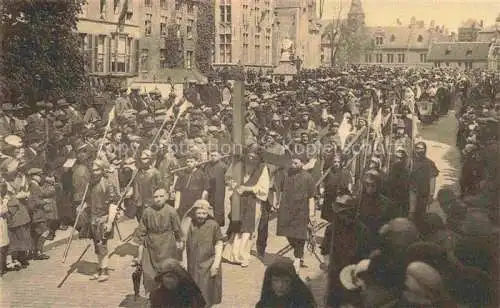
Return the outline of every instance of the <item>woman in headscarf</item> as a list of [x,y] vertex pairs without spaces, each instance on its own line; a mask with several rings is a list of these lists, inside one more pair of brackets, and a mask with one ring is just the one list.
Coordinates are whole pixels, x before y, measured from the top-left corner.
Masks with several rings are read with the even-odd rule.
[[180,263],[174,259],[166,259],[160,266],[159,273],[155,279],[159,286],[158,288],[151,292],[150,296],[151,308],[201,308],[205,307],[206,303],[198,287],[187,271],[183,269]]
[[260,301],[257,303],[256,308],[310,308],[317,307],[312,293],[309,289],[297,274],[293,264],[291,260],[279,260],[269,266],[266,270],[262,288]]

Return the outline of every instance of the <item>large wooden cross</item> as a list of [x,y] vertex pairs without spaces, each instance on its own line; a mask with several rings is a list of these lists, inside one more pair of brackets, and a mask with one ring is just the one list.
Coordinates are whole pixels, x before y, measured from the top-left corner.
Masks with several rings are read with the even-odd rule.
[[[244,138],[245,115],[246,107],[243,101],[245,88],[243,81],[235,81],[234,83],[232,97],[233,112],[232,135],[232,141],[233,153],[236,154],[233,159],[232,179],[239,184],[243,183],[244,172],[243,159],[243,147],[245,143]],[[234,222],[241,221],[240,200],[239,194],[233,192],[231,203],[231,220]]]

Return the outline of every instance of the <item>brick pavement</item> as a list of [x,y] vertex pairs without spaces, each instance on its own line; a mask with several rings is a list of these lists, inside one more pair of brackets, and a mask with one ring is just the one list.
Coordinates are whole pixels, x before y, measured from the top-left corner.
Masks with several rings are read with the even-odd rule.
[[[131,298],[133,294],[131,275],[133,268],[129,266],[133,257],[137,252],[137,248],[131,244],[122,244],[117,238],[109,242],[111,251],[119,247],[109,261],[110,273],[110,280],[103,283],[89,280],[97,265],[92,245],[80,262],[74,265],[75,270],[60,289],[57,286],[85,248],[92,241],[76,239],[73,243],[67,258],[66,264],[62,264],[62,257],[65,247],[65,240],[60,241],[60,244],[47,251],[51,258],[44,261],[32,261],[29,267],[18,272],[8,272],[0,281],[0,307],[4,308],[34,307],[38,308],[59,307],[141,307],[141,301],[135,304]],[[223,303],[218,306],[230,308],[237,307],[254,307],[260,295],[260,290],[265,269],[265,264],[253,257],[248,268],[244,268],[224,263],[222,268],[223,274]],[[274,236],[276,229],[276,219],[270,222],[269,253],[264,260],[267,265],[276,257],[272,255],[287,244],[286,239]],[[310,255],[306,255],[306,261],[310,268],[304,269],[304,274],[313,278],[320,272],[317,261]],[[133,220],[128,220],[120,224],[120,231],[124,237],[132,233],[137,223]],[[315,288],[319,300],[322,295],[321,284],[315,281]]]

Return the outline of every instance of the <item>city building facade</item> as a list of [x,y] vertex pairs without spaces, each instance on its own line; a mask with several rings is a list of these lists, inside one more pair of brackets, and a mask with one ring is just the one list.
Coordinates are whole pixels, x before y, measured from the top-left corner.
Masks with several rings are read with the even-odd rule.
[[274,11],[274,4],[275,0],[215,0],[215,41],[213,63],[213,67],[218,68],[236,66],[243,66],[247,68],[262,69],[271,69],[273,65],[272,59]]
[[362,59],[362,64],[371,64],[387,66],[410,66],[423,67],[431,65],[427,61],[427,56],[430,47],[433,43],[448,40],[449,36],[445,33],[441,27],[425,27],[424,21],[418,21],[412,20],[412,23],[408,26],[378,27],[369,27],[367,28],[371,42],[371,47],[365,52],[364,59]]
[[80,45],[85,57],[85,64],[87,72],[92,76],[91,80],[96,80],[101,77],[112,77],[127,80],[125,79],[137,76],[139,69],[139,43],[140,37],[139,14],[137,5],[137,1],[127,0],[108,1],[92,0],[88,0],[82,8],[77,27],[80,39]]
[[205,77],[199,73],[196,67],[195,51],[197,40],[197,24],[198,2],[193,0],[177,0],[173,1],[163,0],[134,0],[137,4],[140,29],[139,52],[139,68],[138,77],[133,80],[133,84],[146,90],[157,89],[165,96],[171,91],[182,92],[183,84],[189,81],[198,82],[204,82]]
[[427,57],[428,61],[435,67],[447,67],[456,68],[464,70],[481,69],[486,69],[488,66],[488,59],[491,43],[485,42],[446,42],[444,43],[436,43],[432,44]]
[[293,43],[293,53],[294,60],[300,59],[302,69],[315,68],[320,67],[321,63],[320,55],[321,49],[321,26],[317,14],[317,5],[316,0],[275,0],[275,9],[274,13],[275,19],[275,24],[274,28],[275,40],[273,56],[273,65],[278,65],[281,57],[281,53],[282,43],[286,40],[291,40]]

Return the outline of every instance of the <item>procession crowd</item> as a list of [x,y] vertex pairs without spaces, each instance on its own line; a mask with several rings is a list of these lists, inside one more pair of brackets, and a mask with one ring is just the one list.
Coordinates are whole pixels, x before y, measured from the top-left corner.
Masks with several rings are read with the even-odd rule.
[[[30,261],[50,258],[43,250],[45,241],[53,239],[57,232],[76,225],[79,238],[92,238],[99,265],[92,279],[102,282],[108,280],[108,242],[119,228],[119,216],[139,221],[131,240],[140,248],[134,261],[136,286],[141,283],[153,307],[208,307],[222,303],[222,265],[248,267],[253,245],[259,258],[266,254],[269,219],[277,215],[277,236],[286,236],[289,246],[278,254],[294,251],[291,261],[279,260],[267,267],[257,307],[319,307],[301,275],[306,248],[316,245],[315,233],[326,226],[320,245],[322,265],[330,280],[325,288],[326,307],[497,307],[498,264],[499,152],[498,138],[500,114],[499,79],[482,71],[461,72],[445,69],[384,68],[375,66],[340,69],[303,70],[289,82],[263,77],[256,83],[246,84],[243,102],[245,109],[244,123],[232,123],[236,97],[233,81],[209,80],[209,85],[186,84],[180,98],[172,91],[165,99],[157,89],[145,94],[138,88],[121,88],[115,96],[77,105],[74,98],[58,98],[36,103],[36,109],[4,102],[0,111],[0,167],[1,243],[0,263],[2,274],[28,267]],[[427,99],[442,116],[453,108],[459,123],[456,146],[463,152],[459,193],[446,188],[436,192],[437,165],[427,157],[427,145],[419,136],[417,124],[424,115],[418,105]],[[447,219],[428,210],[435,196]],[[234,136],[242,125],[243,144],[236,144]],[[239,203],[239,211],[228,210],[233,202]]]

